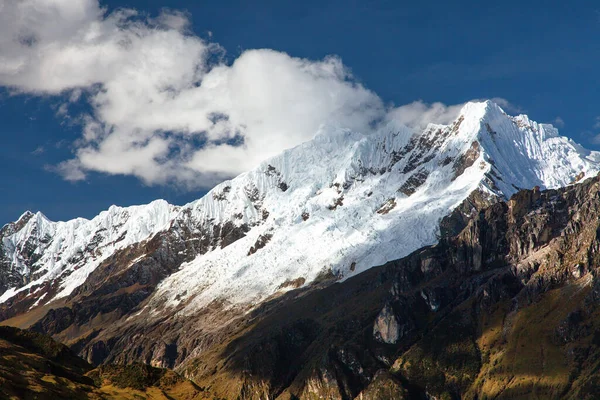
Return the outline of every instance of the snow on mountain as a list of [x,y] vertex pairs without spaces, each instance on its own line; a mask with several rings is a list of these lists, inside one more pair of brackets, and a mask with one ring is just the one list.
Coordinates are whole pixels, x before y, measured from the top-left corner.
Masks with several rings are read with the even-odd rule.
[[327,276],[343,279],[373,266],[404,256],[420,247],[436,243],[440,221],[477,189],[489,196],[509,197],[520,188],[565,186],[576,180],[597,174],[600,169],[600,154],[586,150],[569,139],[559,136],[555,127],[530,121],[527,116],[510,117],[493,102],[467,103],[451,125],[430,125],[420,133],[392,123],[375,134],[367,135],[334,127],[323,127],[312,140],[264,162],[257,168],[218,185],[204,197],[183,207],[174,207],[161,200],[145,206],[124,208],[112,207],[90,221],[81,219],[55,223],[38,214],[18,226],[0,231],[5,263],[27,281],[25,286],[15,285],[0,296],[2,303],[20,291],[31,289],[57,278],[61,286],[55,298],[69,295],[104,259],[117,250],[151,237],[161,231],[173,232],[177,240],[202,240],[216,227],[237,227],[246,234],[231,243],[216,243],[198,255],[161,283],[147,306],[150,310],[164,306],[181,308],[184,314],[219,299],[232,304],[260,301],[278,292],[298,287]]
[[[553,126],[531,122],[526,116],[510,117],[493,102],[466,104],[456,121],[447,126],[429,125],[424,132],[413,133],[406,128],[387,128],[375,135],[363,135],[341,129],[324,128],[314,139],[264,163],[257,169],[217,186],[212,193],[228,192],[222,202],[232,204],[252,214],[252,207],[244,195],[246,188],[257,185],[261,198],[261,206],[270,213],[267,219],[233,244],[198,257],[162,282],[148,307],[158,307],[166,301],[168,305],[186,304],[184,313],[201,307],[216,299],[224,299],[232,303],[257,302],[277,292],[310,282],[330,272],[340,279],[406,255],[420,247],[436,243],[440,220],[477,189],[491,196],[509,197],[520,188],[542,187],[549,188],[567,185],[578,177],[595,175],[600,169],[600,153],[587,151],[559,134]],[[211,194],[191,206],[196,210],[212,209],[215,196]],[[285,184],[285,190],[276,190],[281,183]]]
[[82,284],[90,273],[104,260],[117,250],[146,239],[167,227],[178,209],[163,200],[157,200],[147,205],[124,208],[113,206],[91,220],[79,218],[65,222],[51,222],[41,213],[25,213],[15,225],[23,225],[17,232],[6,229],[8,234],[0,236],[4,260],[9,262],[12,271],[22,277],[25,285],[8,289],[0,297],[0,303],[12,297],[17,293],[56,279],[60,282],[59,290],[54,297],[56,299],[67,296],[77,287]]

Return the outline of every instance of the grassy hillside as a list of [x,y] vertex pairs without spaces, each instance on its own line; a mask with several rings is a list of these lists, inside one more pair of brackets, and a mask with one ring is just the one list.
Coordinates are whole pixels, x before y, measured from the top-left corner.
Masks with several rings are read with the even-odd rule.
[[171,371],[140,364],[102,366],[95,369],[89,364],[77,356],[67,347],[44,335],[11,327],[0,327],[0,399],[34,399],[38,400],[73,399],[107,399],[140,400],[144,399],[189,400],[202,398],[203,393],[196,385]]

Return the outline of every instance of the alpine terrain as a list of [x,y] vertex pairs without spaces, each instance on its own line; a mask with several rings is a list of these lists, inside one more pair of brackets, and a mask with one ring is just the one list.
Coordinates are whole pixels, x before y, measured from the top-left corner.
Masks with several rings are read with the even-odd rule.
[[158,200],[147,205],[122,208],[114,206],[92,218],[53,223],[42,214],[29,212],[0,229],[0,323],[51,336],[83,358],[78,377],[96,366],[139,365],[173,369],[195,383],[176,378],[198,398],[282,399],[495,398],[592,398],[600,388],[599,283],[600,239],[600,156],[561,136],[553,126],[534,122],[524,115],[510,116],[492,101],[466,103],[453,123],[413,129],[392,122],[370,135],[324,125],[312,140],[265,161],[255,169],[219,184],[199,200],[180,207]]

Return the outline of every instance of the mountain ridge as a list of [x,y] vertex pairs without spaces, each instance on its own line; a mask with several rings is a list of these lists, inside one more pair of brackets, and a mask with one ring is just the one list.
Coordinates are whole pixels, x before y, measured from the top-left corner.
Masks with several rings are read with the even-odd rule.
[[[466,103],[455,122],[447,126],[430,124],[421,133],[395,125],[372,135],[366,135],[342,129],[324,128],[312,140],[261,164],[258,168],[218,185],[202,198],[183,206],[173,206],[160,199],[147,205],[124,208],[113,206],[91,220],[78,219],[51,224],[41,213],[34,214],[37,226],[24,225],[30,233],[8,245],[4,234],[2,252],[7,253],[11,270],[28,277],[26,284],[11,290],[6,283],[0,302],[4,302],[21,290],[57,279],[61,280],[52,299],[69,296],[108,255],[133,244],[149,240],[158,233],[179,224],[190,230],[209,230],[211,225],[227,225],[254,238],[239,254],[246,253],[258,243],[262,246],[274,246],[273,232],[284,226],[299,225],[299,221],[325,209],[334,210],[354,206],[350,202],[370,202],[370,206],[384,220],[390,211],[406,210],[410,207],[423,209],[436,202],[440,204],[428,226],[404,253],[436,240],[438,220],[455,208],[474,190],[505,199],[520,188],[538,186],[545,188],[559,187],[600,170],[600,153],[588,151],[560,136],[552,126],[531,121],[525,116],[510,117],[493,102]],[[331,252],[327,256],[303,262],[292,257],[288,262],[313,265],[296,277],[286,272],[276,285],[265,290],[268,296],[287,281],[303,278],[308,283],[327,270],[314,270],[314,264],[332,264],[334,274],[346,276],[403,254],[397,250],[385,259],[366,259],[361,262],[361,254],[341,256]],[[55,247],[45,251],[44,237],[31,237],[39,230],[50,236],[63,235],[51,243]],[[338,251],[345,252],[370,240],[362,235],[340,247]],[[343,228],[381,233],[389,228],[357,225]],[[434,192],[445,191],[454,201],[444,203]],[[316,229],[321,235],[337,227],[338,219],[331,225]],[[258,301],[265,296],[263,288],[256,287],[255,296]],[[363,189],[362,198],[355,194],[365,180],[370,181]],[[270,265],[273,261],[264,260],[260,251],[255,251],[262,264]],[[61,254],[62,260],[53,259],[40,253]],[[375,202],[364,196],[374,192]],[[56,241],[67,242],[68,246],[56,246]],[[214,280],[209,275],[205,284],[212,285]],[[243,256],[238,255],[236,262],[244,264]],[[268,217],[280,219],[269,225]],[[354,198],[349,198],[347,191],[355,191]],[[221,291],[223,287],[214,289],[213,297]],[[282,209],[288,206],[299,208],[292,211]],[[447,176],[437,177],[444,168]],[[342,157],[335,153],[344,148]],[[287,236],[299,233],[288,230]],[[235,267],[238,272],[248,267]],[[473,175],[465,180],[465,173]]]
[[[183,206],[172,206],[162,200],[129,209],[112,207],[96,221],[79,219],[63,223],[62,243],[80,243],[63,254],[42,251],[57,245],[58,235],[46,242],[41,232],[24,236],[25,240],[13,241],[15,234],[1,236],[0,259],[0,280],[14,272],[6,248],[14,252],[36,280],[0,295],[0,319],[19,324],[50,335],[73,348],[90,363],[141,361],[159,367],[185,369],[208,349],[249,313],[292,291],[328,287],[335,282],[343,282],[364,272],[461,232],[481,209],[511,197],[521,187],[567,186],[595,175],[600,169],[599,156],[558,135],[556,128],[536,123],[523,116],[511,117],[493,102],[468,103],[450,125],[431,125],[417,131],[392,125],[376,134],[370,135],[324,126],[314,139],[261,164],[255,169],[218,185],[203,198]],[[56,258],[52,279],[44,280],[40,257]],[[30,215],[19,231],[33,232],[35,219]],[[82,227],[80,231],[63,229],[66,225]]]

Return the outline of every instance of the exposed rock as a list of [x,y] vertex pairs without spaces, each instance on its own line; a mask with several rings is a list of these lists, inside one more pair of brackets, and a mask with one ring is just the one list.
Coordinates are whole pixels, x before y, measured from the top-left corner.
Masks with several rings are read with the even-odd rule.
[[401,331],[400,325],[398,322],[395,314],[389,305],[386,305],[379,314],[374,322],[373,331],[373,335],[375,339],[388,344],[395,344],[401,336],[405,333]]
[[446,238],[457,235],[467,226],[468,221],[475,217],[480,211],[494,204],[499,201],[498,197],[487,194],[479,190],[475,190],[465,200],[440,222],[440,234],[441,238]]
[[582,180],[585,176],[585,172],[583,171],[582,171],[578,174],[577,174],[572,182],[572,184],[576,183]]
[[397,190],[408,196],[410,196],[415,193],[422,184],[426,181],[430,173],[426,170],[420,170],[420,171],[410,176],[407,181]]
[[356,400],[388,400],[395,399],[399,400],[406,399],[410,399],[409,392],[402,384],[399,380],[387,371],[382,369],[383,370],[378,371],[374,379],[356,398]]
[[393,209],[396,207],[396,203],[395,199],[391,198],[393,199],[388,199],[376,212],[383,215],[387,214]]
[[337,209],[339,206],[343,206],[344,195],[341,196],[335,199],[333,204],[328,206],[327,208],[332,211]]
[[284,192],[287,191],[288,187],[288,185],[284,182],[283,181],[279,183],[278,186],[279,189]]
[[273,166],[269,164],[265,173],[268,176],[273,177],[277,179],[277,186],[281,191],[286,192],[288,189],[288,185],[282,179],[281,173]]
[[248,256],[249,256],[255,253],[260,249],[264,248],[266,245],[271,239],[273,235],[268,233],[262,235],[260,235],[253,246],[252,246],[248,252]]
[[293,280],[288,280],[279,286],[279,289],[283,289],[288,288],[296,289],[304,285],[306,281],[305,278],[301,277]]
[[470,148],[465,153],[460,155],[453,165],[454,175],[453,180],[464,173],[465,170],[473,165],[480,155],[480,145],[478,141],[473,141]]

